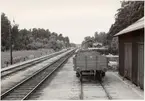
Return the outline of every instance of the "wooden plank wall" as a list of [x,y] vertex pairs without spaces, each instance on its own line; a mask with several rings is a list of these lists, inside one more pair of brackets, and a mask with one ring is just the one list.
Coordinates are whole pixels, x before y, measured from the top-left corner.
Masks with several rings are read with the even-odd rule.
[[[125,60],[124,62],[125,56],[125,43],[131,43],[132,45],[132,63],[131,70],[132,68],[131,76],[131,80],[134,84],[138,85],[142,88],[144,87],[141,85],[144,85],[140,82],[144,82],[139,80],[142,80],[140,79],[144,76],[140,77],[139,76],[140,74],[144,74],[144,70],[141,69],[140,71],[138,68],[142,68],[144,67],[143,63],[144,65],[144,61],[142,62],[142,66],[139,64],[141,64],[140,62],[144,59],[141,59],[141,56],[144,56],[144,53],[142,53],[142,55],[139,55],[138,52],[143,50],[140,50],[138,49],[139,45],[138,43],[143,43],[143,47],[144,45],[144,29],[142,29],[140,30],[135,31],[125,34],[119,36],[119,74],[123,76],[125,75]],[[140,85],[139,82],[141,83]],[[143,51],[144,52],[144,48]],[[128,68],[127,66],[126,68]]]

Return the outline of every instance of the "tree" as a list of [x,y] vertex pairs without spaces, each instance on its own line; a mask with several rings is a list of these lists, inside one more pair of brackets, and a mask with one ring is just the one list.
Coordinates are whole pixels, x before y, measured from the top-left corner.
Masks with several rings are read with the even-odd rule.
[[14,46],[13,49],[15,50],[19,50],[20,45],[19,42],[20,44],[19,36],[19,32],[18,25],[17,24],[13,26],[11,30],[12,38],[12,45]]
[[69,47],[70,46],[70,42],[68,37],[64,37],[64,39],[65,47]]
[[2,44],[1,48],[2,46],[2,51],[10,49],[9,48],[9,31],[11,31],[11,26],[10,22],[7,17],[3,12],[1,15],[1,46]]
[[117,11],[118,11],[116,15],[115,13],[115,23],[113,24],[112,25],[108,33],[107,39],[110,40],[112,40],[113,36],[114,35],[125,28],[133,23],[144,16],[144,1],[122,1],[121,4],[121,8],[118,9]]
[[70,46],[70,42],[68,37],[63,37],[63,35],[61,34],[58,35],[56,32],[52,32],[52,34],[47,28],[46,30],[42,28],[25,29],[20,29],[20,31],[17,24],[15,24],[12,28],[10,22],[3,12],[1,15],[1,21],[2,29],[1,33],[2,43],[1,49],[2,47],[2,51],[10,49],[9,48],[10,40],[9,36],[11,35],[9,34],[11,31],[12,37],[12,43],[14,47],[12,48],[15,50],[23,50],[45,48],[51,48],[55,50],[57,50],[61,49],[65,47],[69,47]]
[[106,40],[107,34],[104,32],[99,32],[101,33],[96,32],[95,33],[94,38],[95,36],[94,41],[96,42],[103,43],[101,44],[106,45]]
[[58,40],[63,41],[64,39],[62,34],[59,34],[58,39]]
[[96,31],[94,35],[95,39],[95,41],[98,41],[99,40],[98,36],[99,36],[98,32]]
[[57,38],[55,33],[52,33],[50,37],[49,44],[50,48],[55,49],[53,50],[57,50],[57,45],[56,47],[57,42],[56,44]]
[[[111,25],[110,29],[107,35],[107,42],[110,47],[111,48],[113,47],[111,46],[115,47],[119,47],[114,45],[119,45],[117,44],[118,42],[116,39],[114,42],[113,37],[113,36],[122,30],[130,25],[144,16],[144,1],[122,1],[121,4],[121,9],[120,7],[117,11],[117,14],[115,14],[115,23]],[[117,48],[116,52],[118,50]],[[113,50],[114,50],[114,49],[110,49]]]
[[94,39],[94,37],[86,36],[84,39],[83,43],[82,41],[82,46],[85,46],[85,48],[93,47]]
[[19,43],[21,47],[19,48],[23,49],[27,49],[27,45],[30,43],[30,39],[31,35],[29,31],[26,29],[21,29],[19,32],[19,36],[20,34],[19,39],[21,43]]

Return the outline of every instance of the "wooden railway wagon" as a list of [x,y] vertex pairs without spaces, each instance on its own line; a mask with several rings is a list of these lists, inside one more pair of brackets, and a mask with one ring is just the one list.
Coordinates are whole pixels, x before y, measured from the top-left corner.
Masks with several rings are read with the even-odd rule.
[[90,50],[86,49],[87,50],[80,50],[76,52],[76,54],[73,59],[74,67],[75,72],[76,70],[76,76],[80,78],[81,82],[83,77],[84,76],[86,76],[93,75],[95,80],[96,79],[97,79],[101,81],[103,79],[101,78],[105,76],[105,73],[107,69],[107,60],[106,56],[99,55],[101,54],[99,53],[94,50]]

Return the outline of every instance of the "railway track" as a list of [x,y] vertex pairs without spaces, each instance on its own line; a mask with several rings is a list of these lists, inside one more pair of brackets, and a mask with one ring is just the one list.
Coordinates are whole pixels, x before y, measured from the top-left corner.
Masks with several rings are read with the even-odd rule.
[[103,83],[101,82],[99,82],[105,92],[108,99],[111,100],[112,100],[112,98],[106,89]]
[[1,79],[2,79],[13,74],[17,72],[28,68],[35,65],[40,63],[46,60],[58,55],[65,52],[66,51],[63,51],[59,52],[53,54],[49,54],[51,55],[40,57],[42,58],[35,59],[31,61],[22,63],[22,64],[14,66],[14,67],[2,70],[1,73]]
[[32,93],[35,92],[38,87],[53,73],[61,66],[65,63],[68,58],[74,53],[74,50],[73,50],[67,54],[59,59],[55,61],[51,64],[49,66],[45,66],[47,67],[41,69],[35,73],[31,76],[25,79],[21,82],[16,85],[7,91],[2,94],[1,95],[1,100],[27,100]]
[[[103,92],[105,92],[105,95],[107,97],[108,100],[112,100],[112,97],[110,95],[104,85],[103,82],[98,81],[96,82],[96,81],[93,81],[92,85],[94,83],[95,84],[95,87],[99,88],[99,90],[98,89],[95,90],[95,88],[93,89],[96,91],[98,90],[98,93],[100,89],[102,93],[102,89],[103,89]],[[85,98],[84,90],[87,90],[83,87],[84,86],[83,83],[84,83],[83,81],[80,82],[81,89],[80,89],[80,100],[83,100]],[[96,98],[95,99],[97,99],[98,96],[98,99],[100,99],[100,97],[102,97],[103,93],[102,94],[101,96],[95,94]],[[86,81],[90,83],[92,80],[89,81]],[[102,89],[99,88],[100,86]],[[86,84],[87,86],[90,86]],[[93,86],[91,85],[91,87]],[[91,95],[92,97],[93,95]],[[94,82],[95,82],[95,83]],[[90,89],[89,89],[90,90]],[[100,93],[101,94],[101,93]],[[88,96],[87,97],[88,97]]]

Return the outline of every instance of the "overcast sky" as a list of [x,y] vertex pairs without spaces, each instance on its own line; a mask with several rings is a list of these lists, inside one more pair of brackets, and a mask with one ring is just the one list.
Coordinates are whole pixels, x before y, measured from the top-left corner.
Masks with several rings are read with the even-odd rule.
[[19,29],[26,28],[28,29],[36,27],[37,28],[43,28],[48,29],[52,32],[55,32],[59,34],[62,32],[63,36],[67,36],[69,37],[71,42],[76,43],[78,44],[82,42],[85,36],[93,36],[96,31],[100,32],[101,31],[108,32],[111,26],[114,22],[114,17],[117,12],[117,10],[121,5],[119,0],[0,0],[0,10],[6,14],[11,21],[14,19],[17,24],[19,24]]

